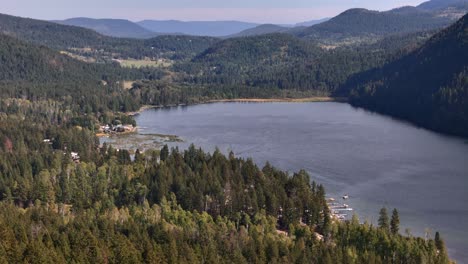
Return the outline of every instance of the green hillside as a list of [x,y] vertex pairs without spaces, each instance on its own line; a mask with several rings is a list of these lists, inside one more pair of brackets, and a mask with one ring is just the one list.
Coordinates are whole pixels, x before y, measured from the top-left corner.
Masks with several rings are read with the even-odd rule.
[[454,20],[447,17],[438,16],[434,13],[425,11],[412,7],[406,7],[384,12],[372,11],[364,9],[350,9],[335,17],[327,21],[317,25],[300,30],[293,30],[290,32],[299,37],[326,43],[341,42],[347,42],[351,43],[366,40],[370,40],[394,34],[408,33],[436,29],[449,25]]
[[424,46],[408,55],[380,68],[360,74],[351,79],[345,86],[350,92],[351,100],[354,105],[361,106],[377,111],[406,119],[426,127],[436,130],[464,136],[468,136],[468,14],[452,26],[431,38]]
[[228,37],[244,37],[260,35],[268,34],[277,33],[287,32],[291,28],[276,25],[272,24],[263,24],[250,29],[245,30],[230,36]]
[[[45,47],[35,46],[5,35],[0,35],[0,98],[21,98],[34,101],[39,100],[65,100],[74,105],[79,105],[82,109],[91,107],[96,113],[100,107],[120,110],[125,96],[124,92],[120,92],[121,88],[118,82],[121,80],[145,77],[143,73],[132,70],[124,70],[115,65],[90,64],[78,61]],[[128,107],[134,108],[138,105],[127,96],[128,101]],[[114,91],[120,96],[113,96]],[[115,98],[115,106],[112,105]]]
[[260,90],[271,90],[271,95],[276,94],[278,90],[298,91],[312,94],[327,95],[333,92],[353,74],[379,66],[415,48],[429,33],[412,34],[390,37],[376,43],[358,48],[350,48],[346,47],[328,50],[311,43],[287,34],[275,34],[247,37],[228,39],[217,43],[194,58],[191,62],[176,64],[174,68],[186,74],[183,81],[194,84],[212,85],[214,90],[229,86],[236,87],[250,87]]

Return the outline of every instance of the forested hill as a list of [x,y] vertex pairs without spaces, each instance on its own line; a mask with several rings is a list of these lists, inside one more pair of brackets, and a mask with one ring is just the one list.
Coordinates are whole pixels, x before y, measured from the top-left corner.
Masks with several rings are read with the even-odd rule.
[[38,20],[18,17],[0,14],[0,32],[30,43],[38,45],[43,45],[56,50],[67,50],[73,53],[85,56],[100,57],[105,57],[109,61],[115,58],[121,59],[132,58],[136,59],[147,58],[190,58],[207,48],[217,40],[215,38],[190,36],[162,36],[144,40],[142,39],[119,38],[104,36],[92,30],[83,28]]
[[220,41],[220,39],[212,37],[195,36],[177,35],[166,35],[144,40],[144,47],[146,47],[153,51],[156,51],[160,53],[166,53],[169,58],[177,60],[184,59],[190,59],[194,57],[200,53],[204,51],[216,43]]
[[[21,98],[33,101],[50,99],[60,101],[67,100],[69,104],[78,105],[83,109],[90,106],[96,113],[99,109],[132,110],[139,106],[125,91],[121,91],[120,81],[129,79],[144,78],[144,73],[136,70],[125,70],[116,65],[90,64],[78,61],[42,46],[41,47],[20,41],[12,37],[0,34],[0,98]],[[128,100],[126,107],[122,107],[125,100]]]
[[0,14],[0,32],[32,43],[60,49],[71,47],[100,46],[107,41],[109,41],[108,37],[103,36],[92,30],[78,27],[63,25],[45,21]]
[[452,9],[452,11],[464,11],[468,10],[468,0],[432,0],[423,3],[418,6],[417,7],[421,9],[428,10],[443,10]]
[[351,90],[350,95],[352,104],[409,120],[428,128],[457,135],[468,136],[468,15],[466,15],[452,26],[431,38],[424,46],[408,55],[380,68],[360,74],[351,79],[343,88]]
[[372,11],[364,9],[350,9],[335,17],[323,23],[299,30],[291,30],[291,32],[297,36],[322,42],[348,41],[349,42],[358,41],[400,33],[407,33],[427,30],[441,28],[450,24],[454,20],[450,18],[441,16],[431,12],[424,11],[414,7],[405,7],[384,12]]
[[88,28],[107,36],[119,37],[130,38],[149,38],[157,36],[158,34],[152,31],[146,29],[137,24],[125,19],[103,19],[81,18],[73,18],[59,21],[53,21],[60,24],[82,27]]
[[87,64],[75,60],[67,56],[62,55],[43,46],[37,46],[23,42],[12,37],[2,34],[0,37],[0,56],[1,60],[0,69],[0,80],[32,82],[46,82],[50,81],[55,82],[61,80],[70,79],[71,82],[78,81],[79,78],[85,81],[98,82],[102,78],[97,72],[98,65],[94,64]]
[[229,60],[233,63],[248,61],[253,62],[267,57],[276,58],[280,58],[286,60],[289,58],[303,57],[305,58],[309,57],[320,49],[314,45],[285,34],[269,34],[262,36],[256,36],[248,38],[236,38],[217,43],[193,59],[197,62],[202,61],[209,61]]
[[316,94],[325,95],[335,91],[338,86],[345,82],[350,75],[379,66],[417,47],[421,40],[427,38],[428,33],[419,33],[415,34],[394,36],[373,44],[359,48],[342,48],[327,50],[316,45],[287,34],[276,34],[228,39],[215,44],[194,58],[191,62],[176,64],[175,69],[181,72],[187,73],[185,81],[194,84],[214,85],[214,90],[229,86],[246,86],[255,89],[268,89],[269,93],[262,96],[273,96],[275,90],[288,91],[294,90],[308,93],[312,95]]
[[[320,48],[289,35],[283,34],[271,34],[267,35],[229,39],[218,43],[214,45],[194,58],[192,62],[176,65],[176,69],[185,72],[189,74],[189,81],[197,84],[220,85],[224,86],[233,85],[259,87],[272,89],[276,88],[283,89],[291,89],[308,86],[310,72],[307,68],[311,63],[321,52]],[[303,82],[300,86],[298,82]]]
[[264,24],[253,28],[242,31],[233,35],[227,36],[230,37],[243,37],[260,35],[276,33],[286,32],[291,29],[290,28],[272,24]]

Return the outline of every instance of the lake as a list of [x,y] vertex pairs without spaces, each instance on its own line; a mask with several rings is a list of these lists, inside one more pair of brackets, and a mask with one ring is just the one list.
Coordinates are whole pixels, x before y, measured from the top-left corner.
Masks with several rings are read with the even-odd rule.
[[402,225],[401,230],[410,229],[413,235],[424,236],[427,231],[433,238],[435,231],[440,231],[449,249],[450,256],[462,263],[468,263],[468,159],[468,145],[466,140],[439,134],[384,116],[357,109],[343,103],[215,103],[191,106],[146,110],[136,117],[140,134],[172,134],[180,136],[186,142],[170,144],[184,148],[192,143],[212,152],[216,147],[226,153],[232,150],[237,156],[250,157],[261,166],[267,161],[276,167],[293,172],[305,168],[314,180],[325,185],[329,196],[339,197],[349,193],[349,199],[346,203],[353,207],[361,219],[376,222],[379,209],[385,205],[390,210],[398,208]]

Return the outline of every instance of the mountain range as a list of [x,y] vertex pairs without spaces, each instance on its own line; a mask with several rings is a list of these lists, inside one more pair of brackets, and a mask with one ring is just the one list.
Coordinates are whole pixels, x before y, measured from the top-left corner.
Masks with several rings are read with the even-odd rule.
[[[367,10],[368,9],[350,9],[327,21],[310,27],[296,29],[292,29],[288,32],[299,37],[322,42],[350,42],[365,39],[372,39],[394,34],[408,33],[427,30],[438,29],[448,26],[462,16],[468,9],[457,9],[459,8],[443,9],[441,4],[439,9],[433,9],[423,8],[427,5],[416,7],[402,7],[383,12]],[[449,8],[447,2],[445,7]]]
[[91,29],[101,34],[108,36],[116,37],[135,38],[150,38],[160,35],[139,25],[128,20],[122,19],[103,19],[81,18],[71,18],[71,19],[52,21],[60,24],[81,27]]
[[262,34],[267,33],[280,32],[279,30],[265,29],[271,26],[286,30],[295,27],[302,27],[311,26],[328,20],[328,18],[303,22],[295,24],[275,25],[254,23],[238,21],[189,21],[167,20],[146,20],[135,22],[123,19],[97,19],[81,17],[62,20],[50,21],[61,24],[75,26],[91,29],[99,33],[107,36],[129,38],[140,38],[142,39],[154,37],[160,35],[189,35],[198,36],[227,37]]
[[144,20],[136,23],[142,27],[153,32],[168,34],[175,34],[175,33],[188,35],[221,37],[237,33],[244,30],[258,26],[258,24],[238,21],[188,21],[166,20],[158,21],[160,20]]
[[64,20],[58,20],[50,21],[60,24],[88,28],[106,36],[126,38],[138,38],[142,39],[154,37],[160,35],[190,35],[194,36],[229,37],[235,36],[254,35],[277,32],[280,30],[267,29],[270,25],[285,30],[295,27],[308,27],[328,20],[328,18],[303,22],[295,24],[279,25],[274,25],[253,23],[238,21],[190,21],[168,20],[146,20],[135,22],[123,19],[97,19],[82,17],[77,17]]
[[468,0],[431,0],[415,7],[407,6],[382,12],[363,9],[350,9],[331,19],[327,18],[288,25],[262,24],[238,21],[189,21],[167,20],[145,20],[137,22],[121,19],[107,19],[73,18],[54,22],[62,24],[88,28],[106,36],[143,39],[150,38],[163,34],[168,34],[221,37],[241,37],[274,33],[287,33],[300,37],[329,44],[338,42],[347,43],[366,40],[370,40],[391,34],[406,33],[424,30],[439,29],[447,26],[465,14],[468,10]]

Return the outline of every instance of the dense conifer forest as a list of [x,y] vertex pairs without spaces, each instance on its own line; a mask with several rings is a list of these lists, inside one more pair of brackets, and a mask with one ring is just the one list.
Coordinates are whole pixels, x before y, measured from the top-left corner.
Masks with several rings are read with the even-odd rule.
[[244,86],[248,87],[299,91],[325,95],[333,93],[352,75],[379,66],[412,50],[430,36],[431,32],[422,32],[415,34],[392,36],[378,42],[359,47],[346,47],[330,50],[325,50],[313,43],[298,39],[292,36],[284,34],[276,34],[230,39],[217,43],[197,56],[189,62],[184,62],[174,65],[175,69],[187,74],[182,75],[182,81],[199,85],[215,85],[219,87],[232,86]]
[[350,96],[352,104],[409,120],[420,125],[436,130],[463,136],[468,136],[468,78],[467,74],[468,68],[468,16],[465,16],[454,25],[434,36],[420,48],[405,56],[381,67],[357,75],[349,80],[344,87],[351,90]]
[[[310,176],[303,171],[290,175],[267,164],[261,170],[250,160],[239,159],[233,155],[225,156],[218,151],[210,154],[192,146],[183,152],[165,147],[161,151],[137,152],[133,161],[127,151],[105,146],[99,148],[91,130],[68,125],[64,122],[57,126],[50,126],[50,116],[36,117],[34,121],[20,113],[32,110],[31,106],[21,106],[7,110],[8,116],[3,116],[0,136],[4,142],[0,150],[0,209],[1,235],[0,260],[8,263],[65,262],[155,263],[206,262],[210,263],[229,262],[241,263],[260,262],[366,263],[393,263],[400,260],[409,263],[449,263],[445,247],[441,238],[426,240],[396,233],[399,224],[393,216],[391,226],[384,220],[376,227],[366,223],[362,225],[356,217],[350,222],[340,223],[332,220],[325,199],[325,189],[311,180]],[[72,161],[70,154],[73,150],[80,152],[80,162]],[[381,219],[387,219],[388,215],[381,213]],[[51,142],[43,142],[46,136]]]

